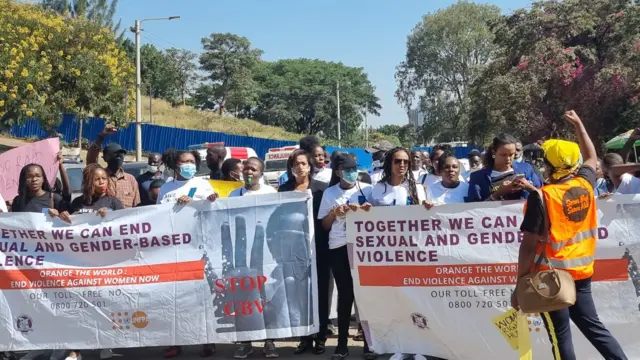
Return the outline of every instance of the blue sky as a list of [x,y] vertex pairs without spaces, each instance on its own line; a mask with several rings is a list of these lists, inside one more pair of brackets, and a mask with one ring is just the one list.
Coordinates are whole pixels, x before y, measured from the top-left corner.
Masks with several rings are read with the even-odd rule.
[[[394,96],[396,85],[394,77],[396,65],[405,58],[407,36],[424,14],[452,5],[456,0],[325,0],[319,1],[293,0],[120,0],[116,18],[121,18],[123,26],[130,26],[138,19],[179,15],[182,19],[169,21],[144,22],[143,43],[152,43],[161,48],[178,47],[201,53],[201,38],[215,32],[229,32],[248,37],[254,47],[264,50],[263,60],[274,60],[289,58],[315,58],[330,61],[342,62],[348,66],[363,67],[373,85],[383,107],[380,117],[369,117],[369,123],[374,126],[386,124],[404,124],[408,122],[405,111],[398,105]],[[531,0],[495,0],[483,2],[498,5],[506,13],[530,4]]]

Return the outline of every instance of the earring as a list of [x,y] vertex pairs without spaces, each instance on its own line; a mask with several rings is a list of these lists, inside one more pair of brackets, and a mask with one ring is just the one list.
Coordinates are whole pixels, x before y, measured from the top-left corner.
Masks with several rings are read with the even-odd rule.
[[495,159],[497,157],[494,155],[491,157]]

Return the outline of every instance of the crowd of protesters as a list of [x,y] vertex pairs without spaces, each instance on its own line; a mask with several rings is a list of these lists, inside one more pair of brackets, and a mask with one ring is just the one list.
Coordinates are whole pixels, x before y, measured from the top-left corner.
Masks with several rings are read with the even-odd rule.
[[[640,194],[640,180],[633,173],[639,169],[636,164],[625,163],[633,143],[640,138],[640,131],[634,131],[621,154],[609,153],[601,159],[594,159],[595,151],[576,114],[570,111],[566,118],[577,128],[582,156],[574,150],[571,156],[553,157],[551,147],[544,148],[543,169],[538,168],[537,162],[524,158],[522,142],[508,134],[498,134],[484,152],[473,150],[467,155],[468,166],[466,170],[449,145],[436,145],[430,153],[397,147],[386,141],[380,141],[366,151],[372,155],[373,165],[369,172],[360,171],[355,155],[338,151],[328,155],[316,136],[308,136],[301,139],[299,149],[292,152],[287,161],[287,169],[277,190],[263,182],[264,162],[255,156],[246,160],[228,159],[224,145],[208,147],[205,161],[210,171],[209,179],[242,182],[242,186],[230,193],[229,197],[246,196],[292,191],[309,192],[313,198],[319,313],[319,333],[301,338],[294,354],[306,353],[323,354],[329,326],[329,313],[334,281],[337,292],[337,326],[338,344],[332,356],[334,360],[344,359],[349,355],[348,334],[354,305],[359,320],[347,249],[346,214],[355,211],[369,211],[372,207],[419,205],[427,211],[441,205],[468,202],[526,200],[533,193],[537,199],[541,189],[562,179],[584,178],[596,197],[605,198],[615,194]],[[87,164],[83,172],[82,195],[72,201],[68,178],[60,160],[60,180],[52,187],[42,166],[35,164],[26,165],[20,172],[18,194],[14,199],[6,202],[0,198],[0,211],[44,213],[70,223],[72,214],[93,213],[103,217],[109,212],[140,206],[171,203],[181,206],[195,200],[216,201],[219,197],[211,182],[196,176],[202,159],[197,151],[168,150],[163,154],[149,154],[147,171],[136,179],[122,169],[126,152],[114,141],[102,147],[104,139],[117,130],[108,125],[90,147],[87,156]],[[601,339],[610,336],[599,321],[593,306],[581,304],[581,309],[589,312],[579,329]],[[597,344],[598,350],[612,359],[625,359],[624,354],[612,337]],[[254,350],[251,342],[238,343],[234,358],[246,359]],[[262,348],[265,358],[278,357],[275,339],[267,339]],[[529,220],[541,215],[528,215],[522,230],[526,232],[540,232],[539,220]],[[364,341],[364,359],[373,360],[378,356],[369,348],[360,328],[357,340]],[[571,335],[563,337],[562,359],[571,359]],[[80,359],[80,353],[55,351],[51,358]],[[181,347],[173,346],[164,350],[164,357],[171,358],[180,355]],[[201,353],[202,357],[212,356],[216,349],[214,344],[205,344]],[[568,326],[568,319],[553,313],[555,326]],[[28,360],[41,355],[43,351],[32,351],[22,358]],[[112,350],[105,349],[100,352],[101,359],[113,357]],[[100,153],[107,167],[97,164]],[[588,295],[583,295],[582,303],[589,302]],[[396,354],[400,358],[416,355]],[[590,285],[581,283],[586,292]]]

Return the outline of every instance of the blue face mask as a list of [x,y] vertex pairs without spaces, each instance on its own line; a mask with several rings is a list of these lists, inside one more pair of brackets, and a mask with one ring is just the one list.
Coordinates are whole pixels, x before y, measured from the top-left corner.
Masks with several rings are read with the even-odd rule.
[[358,171],[356,170],[352,170],[348,171],[343,171],[343,180],[348,183],[350,184],[354,184],[357,180],[358,176]]
[[180,175],[186,179],[192,179],[195,175],[197,171],[196,168],[195,164],[184,164],[180,165],[179,170]]

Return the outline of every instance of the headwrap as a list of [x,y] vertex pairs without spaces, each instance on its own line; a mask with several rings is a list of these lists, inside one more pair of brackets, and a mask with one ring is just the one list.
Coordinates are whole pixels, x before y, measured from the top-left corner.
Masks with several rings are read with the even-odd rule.
[[542,145],[542,149],[544,153],[545,160],[554,167],[554,171],[551,175],[553,179],[558,180],[570,175],[580,166],[581,155],[579,146],[577,143],[563,140],[554,139],[545,141]]

